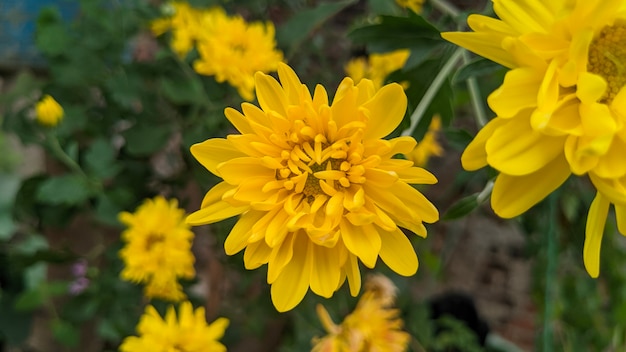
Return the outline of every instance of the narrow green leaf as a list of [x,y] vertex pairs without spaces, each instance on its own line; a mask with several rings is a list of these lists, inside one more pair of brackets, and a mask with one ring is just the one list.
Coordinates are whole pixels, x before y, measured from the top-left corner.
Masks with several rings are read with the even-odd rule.
[[441,220],[451,220],[460,218],[468,214],[478,207],[478,199],[477,201],[478,194],[474,194],[463,198],[458,201],[451,206],[442,217]]

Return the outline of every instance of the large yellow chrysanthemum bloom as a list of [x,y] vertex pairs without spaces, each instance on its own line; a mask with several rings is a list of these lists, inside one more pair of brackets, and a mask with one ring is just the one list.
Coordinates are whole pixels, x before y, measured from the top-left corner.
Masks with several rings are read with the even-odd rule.
[[396,128],[404,116],[407,102],[402,86],[392,83],[376,91],[371,80],[363,79],[356,87],[349,77],[342,81],[331,104],[325,89],[318,84],[313,96],[289,66],[281,63],[278,68],[280,83],[270,76],[259,72],[254,76],[260,108],[248,103],[241,104],[243,113],[231,108],[225,109],[225,115],[242,134],[208,140],[190,147],[194,157],[210,171],[224,180],[207,193],[200,209],[186,219],[192,225],[208,224],[237,215],[241,215],[225,242],[226,253],[231,255],[245,249],[245,267],[250,270],[268,263],[267,281],[271,284],[272,301],[279,311],[289,311],[302,300],[308,289],[323,297],[331,297],[347,278],[352,295],[358,295],[361,283],[358,258],[368,267],[374,267],[379,256],[392,269],[402,275],[413,275],[419,265],[411,243],[398,226],[406,228],[421,236],[427,236],[423,222],[431,223],[438,220],[438,211],[423,195],[409,184],[433,184],[437,180],[432,174],[409,161],[392,157],[411,151],[417,142],[411,137],[401,137],[388,140],[382,139]]
[[36,115],[36,119],[40,124],[45,126],[52,127],[56,126],[62,119],[64,115],[64,111],[60,104],[52,97],[49,95],[44,95],[42,99],[36,104],[35,109]]
[[198,38],[202,36],[203,30],[201,25],[202,19],[207,14],[207,10],[201,10],[191,7],[187,2],[179,1],[174,1],[169,3],[165,6],[167,14],[164,18],[160,18],[154,21],[150,24],[150,28],[153,33],[158,36],[168,31],[172,31],[172,36],[170,41],[170,45],[172,49],[178,56],[182,57],[186,56],[188,52],[192,50]]
[[339,325],[334,324],[329,314],[322,305],[317,305],[317,312],[321,322],[328,334],[322,338],[313,339],[314,346],[311,352],[369,352],[373,351],[396,352],[406,351],[411,336],[402,330],[403,322],[399,317],[399,310],[391,308],[395,299],[395,287],[389,279],[383,276],[377,276],[366,283],[366,290],[360,299],[354,311]]
[[174,198],[168,202],[163,196],[158,196],[153,199],[148,199],[133,213],[123,212],[119,214],[119,220],[128,227],[122,234],[122,238],[125,243],[119,254],[124,263],[124,268],[119,276],[124,280],[146,284],[144,294],[150,298],[157,298],[174,301],[178,301],[186,298],[178,279],[191,279],[195,276],[194,257],[191,251],[192,242],[194,235],[185,221],[185,211],[177,207],[177,202]]
[[122,352],[226,352],[226,347],[218,341],[223,337],[225,330],[228,326],[229,320],[225,318],[219,318],[207,326],[204,307],[200,307],[194,311],[190,302],[186,301],[180,304],[178,318],[172,306],[168,307],[164,320],[152,305],[148,305],[137,327],[138,336],[131,336],[124,339],[119,349]]
[[271,22],[247,22],[240,16],[229,16],[220,8],[214,8],[203,19],[202,26],[206,33],[198,42],[199,59],[195,61],[193,67],[200,74],[214,76],[217,82],[227,82],[237,89],[242,98],[249,101],[254,100],[254,74],[258,71],[266,73],[276,71],[278,63],[283,61],[283,55],[281,51],[276,49],[275,28]]
[[500,19],[472,14],[467,20],[474,33],[443,33],[444,38],[509,68],[502,85],[489,96],[488,103],[497,116],[482,129],[463,153],[462,162],[466,169],[473,170],[489,165],[500,171],[493,188],[492,207],[499,216],[510,218],[523,213],[561,185],[571,175],[589,175],[598,192],[589,210],[583,259],[587,270],[592,277],[599,276],[599,257],[601,240],[610,204],[614,204],[619,232],[626,235],[626,118],[626,90],[622,88],[626,82],[626,0],[593,1],[579,0],[494,0],[494,10]]
[[417,146],[409,153],[404,155],[407,159],[413,161],[415,165],[425,167],[432,156],[439,156],[443,155],[443,149],[437,140],[437,135],[441,128],[441,120],[438,114],[432,118],[432,119],[428,129],[422,140],[418,142]]
[[386,77],[391,73],[404,67],[405,64],[410,55],[409,49],[401,49],[387,53],[372,53],[367,59],[362,57],[356,58],[349,61],[345,67],[345,72],[354,82],[358,83],[361,79],[365,78],[369,79],[373,82],[376,89],[380,89],[384,85]]

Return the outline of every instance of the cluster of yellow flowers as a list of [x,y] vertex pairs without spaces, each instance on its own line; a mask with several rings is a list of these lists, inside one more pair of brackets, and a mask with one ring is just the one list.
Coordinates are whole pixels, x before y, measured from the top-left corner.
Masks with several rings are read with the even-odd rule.
[[375,351],[398,352],[405,351],[410,340],[410,335],[402,330],[403,322],[399,317],[399,310],[391,308],[394,303],[397,289],[389,279],[381,275],[369,277],[365,285],[365,291],[359,300],[353,312],[346,317],[340,325],[336,325],[325,308],[321,305],[316,306],[319,318],[328,334],[321,338],[313,339],[314,346],[311,352],[364,352]]
[[195,259],[191,251],[191,247],[194,235],[185,221],[185,212],[177,207],[177,203],[175,199],[168,201],[163,196],[158,196],[153,199],[148,199],[133,213],[123,212],[119,214],[119,220],[128,227],[122,234],[122,239],[126,244],[118,253],[124,263],[124,268],[120,275],[122,279],[145,284],[145,296],[151,298],[158,298],[173,301],[180,301],[186,298],[178,279],[193,279],[195,275],[194,263]]
[[186,2],[175,1],[168,4],[165,18],[158,19],[152,23],[151,28],[155,35],[160,35],[168,31],[172,31],[171,47],[179,56],[183,57],[196,46],[200,58],[194,61],[193,66],[196,72],[203,75],[214,76],[217,82],[226,82],[237,89],[242,98],[249,101],[254,100],[254,72],[271,72],[276,70],[278,63],[283,61],[283,53],[276,48],[275,31],[272,22],[246,22],[240,15],[230,16],[221,8],[197,9],[192,7]]
[[389,74],[404,67],[405,64],[411,53],[407,48],[386,53],[373,53],[366,58],[361,57],[350,60],[345,67],[346,74],[356,83],[359,83],[361,79],[366,78],[372,81],[376,89],[380,89],[384,84],[386,79]]
[[417,257],[410,241],[400,228],[406,228],[421,236],[427,236],[423,222],[431,223],[438,220],[438,211],[412,184],[433,184],[437,180],[432,174],[409,161],[392,157],[413,151],[416,141],[408,136],[384,140],[404,118],[407,100],[401,85],[393,83],[376,90],[371,80],[363,79],[357,85],[348,77],[341,82],[331,104],[324,86],[317,85],[313,96],[289,66],[281,63],[278,68],[279,81],[260,72],[255,75],[256,91],[260,107],[247,103],[242,104],[242,113],[232,108],[225,109],[225,115],[241,134],[208,140],[190,147],[194,157],[211,172],[224,180],[207,193],[200,209],[187,218],[188,223],[195,225],[207,224],[240,215],[224,244],[226,253],[230,255],[245,249],[244,260],[246,269],[253,269],[268,263],[267,281],[272,285],[271,294],[274,305],[280,311],[290,310],[302,300],[309,288],[319,296],[330,297],[347,279],[352,295],[358,295],[361,282],[358,260],[371,269],[379,257],[395,272],[408,276],[416,272],[418,265]]
[[626,69],[626,51],[623,44],[626,39],[626,6],[622,0],[595,1],[575,0],[558,0],[547,2],[536,0],[494,0],[494,10],[500,19],[471,14],[467,22],[474,32],[464,33],[443,33],[444,38],[509,68],[502,85],[488,97],[488,103],[497,116],[480,131],[461,157],[465,169],[473,170],[489,165],[500,172],[495,182],[491,199],[493,209],[500,216],[510,218],[523,213],[557,188],[572,174],[579,176],[588,175],[598,192],[589,210],[583,256],[587,271],[595,278],[599,275],[599,258],[601,241],[610,205],[614,204],[618,230],[626,236],[626,124]]

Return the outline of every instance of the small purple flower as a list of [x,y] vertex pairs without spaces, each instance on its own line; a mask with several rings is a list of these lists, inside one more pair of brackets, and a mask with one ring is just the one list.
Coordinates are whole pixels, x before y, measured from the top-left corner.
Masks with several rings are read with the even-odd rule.
[[76,278],[80,278],[85,276],[87,272],[88,265],[87,261],[83,258],[81,258],[72,265],[71,269],[72,275]]
[[84,291],[89,285],[90,281],[86,278],[84,277],[80,277],[73,281],[70,285],[68,290],[71,295],[78,295]]

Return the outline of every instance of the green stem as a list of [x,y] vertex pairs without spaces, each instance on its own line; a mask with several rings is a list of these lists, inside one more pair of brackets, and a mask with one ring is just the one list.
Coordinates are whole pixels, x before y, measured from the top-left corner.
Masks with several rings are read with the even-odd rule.
[[102,191],[103,187],[101,183],[89,177],[83,170],[78,163],[75,162],[65,151],[61,146],[59,142],[57,137],[52,133],[46,133],[45,139],[48,146],[53,156],[63,164],[71,171],[81,176],[87,181],[89,185],[93,186],[95,190]]
[[444,0],[430,0],[430,2],[434,8],[436,8],[440,11],[449,15],[455,18],[459,16],[461,12],[456,7]]
[[552,351],[553,339],[552,325],[555,309],[554,310],[555,292],[555,285],[557,278],[556,266],[558,259],[558,250],[557,243],[559,231],[558,228],[557,207],[557,202],[558,198],[557,194],[553,194],[548,197],[548,224],[546,238],[546,252],[545,287],[545,297],[543,323],[544,328],[542,333],[543,341],[543,351]]
[[419,103],[410,118],[411,123],[409,127],[402,132],[402,136],[407,136],[412,135],[419,122],[446,79],[455,67],[458,61],[460,60],[465,49],[459,47],[450,57],[439,72],[427,90]]
[[[471,77],[466,80],[466,84],[467,83],[473,110],[474,110],[476,121],[479,127],[483,127],[488,121],[484,106],[482,100],[479,86],[475,77]],[[469,56],[467,50],[463,54],[463,59],[464,63],[469,63]]]

